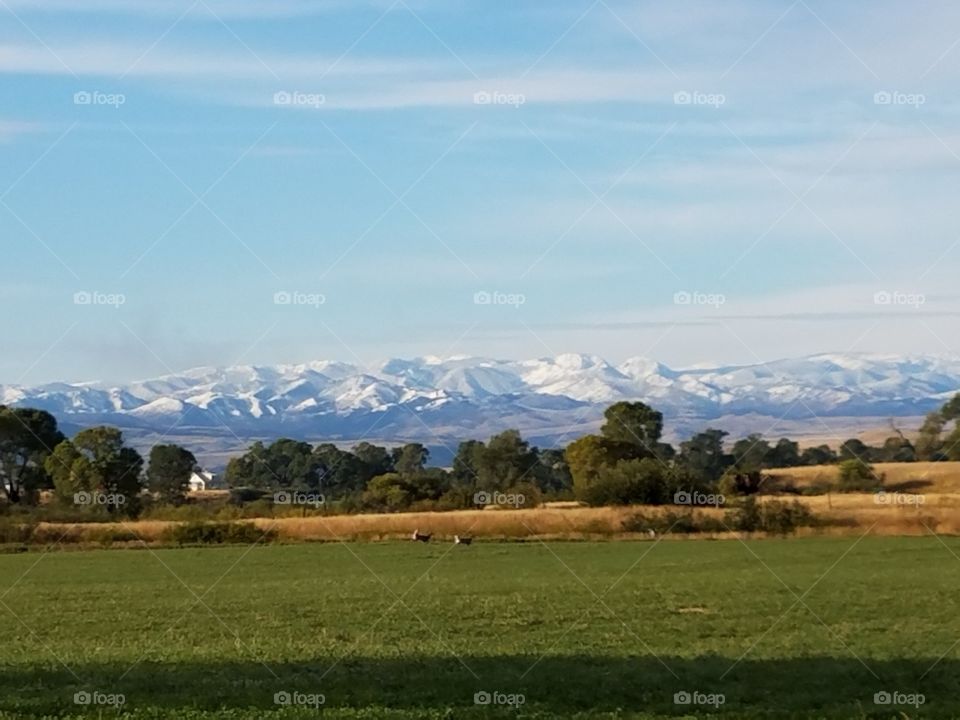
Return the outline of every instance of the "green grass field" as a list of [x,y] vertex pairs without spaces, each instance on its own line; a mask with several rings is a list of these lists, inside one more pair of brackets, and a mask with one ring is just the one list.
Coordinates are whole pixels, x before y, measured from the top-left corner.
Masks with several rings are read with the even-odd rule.
[[[0,556],[0,718],[116,717],[109,695],[124,695],[123,715],[138,718],[213,718],[316,717],[320,697],[327,718],[609,718],[716,717],[875,718],[960,717],[960,620],[955,609],[960,572],[960,539],[873,537],[799,540],[482,544],[465,547],[403,543],[30,553]],[[920,706],[874,704],[874,693],[883,692],[924,695]],[[722,693],[723,705],[675,704],[673,694],[686,691],[704,700]],[[524,699],[522,706],[474,704],[477,692],[500,693],[498,701]],[[275,694],[284,693],[305,705],[277,706]],[[78,706],[73,695],[86,692],[97,701]]]

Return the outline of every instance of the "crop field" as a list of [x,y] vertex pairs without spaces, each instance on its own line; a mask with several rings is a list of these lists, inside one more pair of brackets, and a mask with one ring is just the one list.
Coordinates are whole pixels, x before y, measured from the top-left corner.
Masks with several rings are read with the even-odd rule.
[[336,543],[240,547],[42,552],[0,555],[0,718],[85,717],[179,718],[480,718],[675,718],[680,717],[903,718],[960,716],[960,625],[955,604],[960,578],[960,539],[870,537],[770,540],[507,543]]

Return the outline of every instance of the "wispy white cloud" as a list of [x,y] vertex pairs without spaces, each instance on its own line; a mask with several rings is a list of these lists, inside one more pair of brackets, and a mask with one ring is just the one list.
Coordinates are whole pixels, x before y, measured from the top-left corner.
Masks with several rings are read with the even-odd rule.
[[268,79],[307,80],[325,76],[357,78],[370,75],[387,76],[426,71],[436,64],[428,60],[418,61],[387,58],[346,58],[267,53],[254,54],[243,50],[223,52],[165,45],[148,50],[149,43],[49,43],[53,52],[36,43],[0,43],[0,73],[14,74],[67,75],[73,74],[114,78],[124,75],[166,78],[189,78],[212,81],[228,79],[254,81]]
[[4,0],[5,4],[14,11],[27,14],[36,13],[104,14],[176,17],[191,9],[190,18],[201,19],[214,15],[224,18],[290,18],[328,14],[335,12],[366,7],[385,10],[392,3],[387,0],[205,0],[196,3],[192,0],[109,0]]
[[8,141],[27,134],[41,132],[45,130],[46,126],[40,123],[29,122],[13,120],[5,120],[0,117],[0,142]]

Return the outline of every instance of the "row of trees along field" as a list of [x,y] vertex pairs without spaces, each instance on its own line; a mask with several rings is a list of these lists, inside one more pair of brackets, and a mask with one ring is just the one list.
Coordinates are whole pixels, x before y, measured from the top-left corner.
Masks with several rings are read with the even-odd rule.
[[[607,408],[599,434],[585,435],[561,450],[532,447],[515,429],[502,432],[485,441],[469,440],[460,443],[451,469],[429,467],[429,450],[418,442],[390,449],[363,441],[347,451],[331,443],[315,445],[283,437],[269,444],[255,442],[246,453],[229,461],[224,477],[234,503],[261,502],[278,491],[321,494],[329,506],[343,512],[473,508],[477,492],[522,496],[528,507],[544,498],[581,500],[593,505],[668,502],[678,490],[751,494],[762,489],[766,469],[838,463],[848,490],[867,489],[876,481],[870,463],[960,459],[960,393],[926,418],[914,444],[898,431],[877,448],[849,439],[836,451],[825,445],[800,450],[798,443],[784,437],[773,443],[755,434],[728,444],[726,432],[709,428],[674,447],[663,441],[663,415],[642,402],[619,402]],[[105,503],[104,511],[131,516],[139,514],[145,506],[175,506],[188,502],[188,479],[198,464],[190,451],[173,443],[153,446],[146,462],[136,450],[125,445],[120,429],[104,426],[86,429],[66,439],[53,416],[44,410],[0,406],[0,480],[6,507],[37,504],[46,490],[62,505],[75,504],[79,493],[125,498],[123,503]]]
[[190,476],[197,464],[195,457],[187,449],[171,444],[158,444],[151,449],[145,473],[143,458],[136,450],[125,445],[121,431],[114,427],[102,426],[82,430],[71,439],[65,438],[52,414],[42,410],[0,406],[0,485],[7,505],[36,505],[43,490],[52,491],[55,498],[65,504],[73,504],[81,493],[123,498],[123,504],[103,503],[106,511],[134,515],[138,513],[144,499],[144,491],[161,503],[175,503],[184,501]]

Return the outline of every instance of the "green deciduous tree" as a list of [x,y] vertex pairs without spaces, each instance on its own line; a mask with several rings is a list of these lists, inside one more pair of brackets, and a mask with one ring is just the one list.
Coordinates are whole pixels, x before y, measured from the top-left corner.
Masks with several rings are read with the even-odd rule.
[[586,435],[571,443],[566,447],[564,455],[572,476],[574,492],[578,498],[585,497],[591,484],[595,482],[604,468],[611,466],[622,460],[634,459],[635,446],[612,440],[600,435]]
[[837,454],[826,444],[807,448],[801,453],[800,460],[801,465],[811,466],[835,463],[837,460]]
[[744,438],[737,441],[732,448],[732,454],[734,458],[734,465],[739,472],[746,473],[756,472],[768,467],[768,460],[772,452],[770,444],[759,434],[751,434]]
[[46,411],[28,408],[11,408],[0,405],[0,486],[9,503],[35,502],[39,488],[49,487],[51,480],[45,468],[45,461],[52,451],[64,438],[58,429],[56,419]]
[[534,474],[537,487],[543,492],[555,494],[562,494],[571,491],[573,487],[573,481],[571,473],[564,456],[564,451],[559,449],[542,449],[537,452],[538,466]]
[[318,491],[320,486],[321,465],[308,443],[282,437],[265,447],[262,442],[255,442],[244,455],[230,460],[225,473],[225,480],[230,487],[246,487],[273,490]]
[[172,504],[181,504],[185,500],[191,475],[197,464],[196,459],[192,453],[180,446],[173,444],[155,445],[151,450],[146,475],[148,489],[152,492],[157,494],[161,501]]
[[480,469],[484,462],[483,455],[486,449],[485,442],[471,439],[460,443],[453,461],[452,472],[454,482],[460,485],[474,487],[479,477]]
[[449,479],[446,473],[436,468],[432,468],[416,474],[406,475],[398,473],[388,473],[371,478],[362,497],[363,504],[370,509],[391,512],[395,512],[409,509],[418,502],[439,500],[449,489]]
[[460,443],[453,464],[453,479],[456,484],[470,486],[480,490],[500,491],[513,487],[519,482],[537,483],[538,472],[546,469],[539,467],[540,462],[537,450],[530,447],[529,443],[522,438],[519,431],[511,429],[492,436],[487,443],[471,440]]
[[613,465],[604,466],[600,469],[596,478],[577,497],[591,505],[662,504],[672,501],[675,492],[681,489],[687,479],[677,469],[668,466],[658,459],[650,458],[622,460]]
[[917,455],[916,450],[911,442],[901,435],[897,435],[886,439],[883,446],[876,451],[875,455],[880,462],[913,462],[917,460]]
[[842,461],[856,459],[866,462],[870,462],[874,459],[872,449],[859,439],[855,438],[851,438],[843,442],[840,447],[839,458]]
[[601,428],[601,435],[610,441],[634,447],[633,456],[637,458],[650,457],[670,457],[674,452],[669,446],[661,443],[663,424],[663,415],[642,402],[630,402],[622,401],[609,406],[604,413],[605,421]]
[[919,430],[915,447],[918,459],[925,461],[934,461],[942,459],[943,442],[941,437],[946,424],[946,420],[941,411],[935,411],[928,414]]
[[57,498],[63,502],[69,503],[73,502],[74,495],[82,491],[91,491],[100,487],[101,481],[95,472],[91,463],[70,441],[62,441],[55,448],[52,454],[46,458],[45,465],[48,473],[52,477]]
[[357,444],[351,451],[364,466],[364,472],[366,476],[364,485],[375,476],[394,471],[391,456],[386,448],[374,445],[368,442],[364,441]]
[[64,440],[47,460],[45,466],[52,476],[59,496],[66,501],[73,500],[73,493],[83,490],[95,491],[116,500],[105,505],[107,512],[134,515],[139,511],[142,480],[143,459],[137,451],[124,445],[122,432],[115,427],[99,426],[82,430],[72,440]]
[[392,462],[395,472],[405,475],[415,475],[422,472],[429,457],[429,452],[427,448],[420,443],[409,443],[397,448],[392,451]]
[[370,478],[366,467],[353,453],[341,449],[330,443],[323,443],[314,448],[314,456],[319,465],[321,491],[329,498],[337,498],[346,496],[352,493],[361,492],[365,487]]
[[504,490],[512,487],[522,480],[530,482],[534,480],[533,473],[539,461],[537,454],[521,436],[517,430],[507,430],[491,437],[481,455],[482,461],[479,471],[478,488],[488,490]]
[[766,460],[767,467],[778,468],[782,468],[795,467],[801,464],[799,447],[798,443],[782,437],[772,449]]
[[703,482],[711,485],[719,481],[725,471],[733,462],[733,456],[724,451],[724,438],[728,435],[725,431],[714,429],[708,429],[695,435],[680,445],[680,450],[676,461]]

